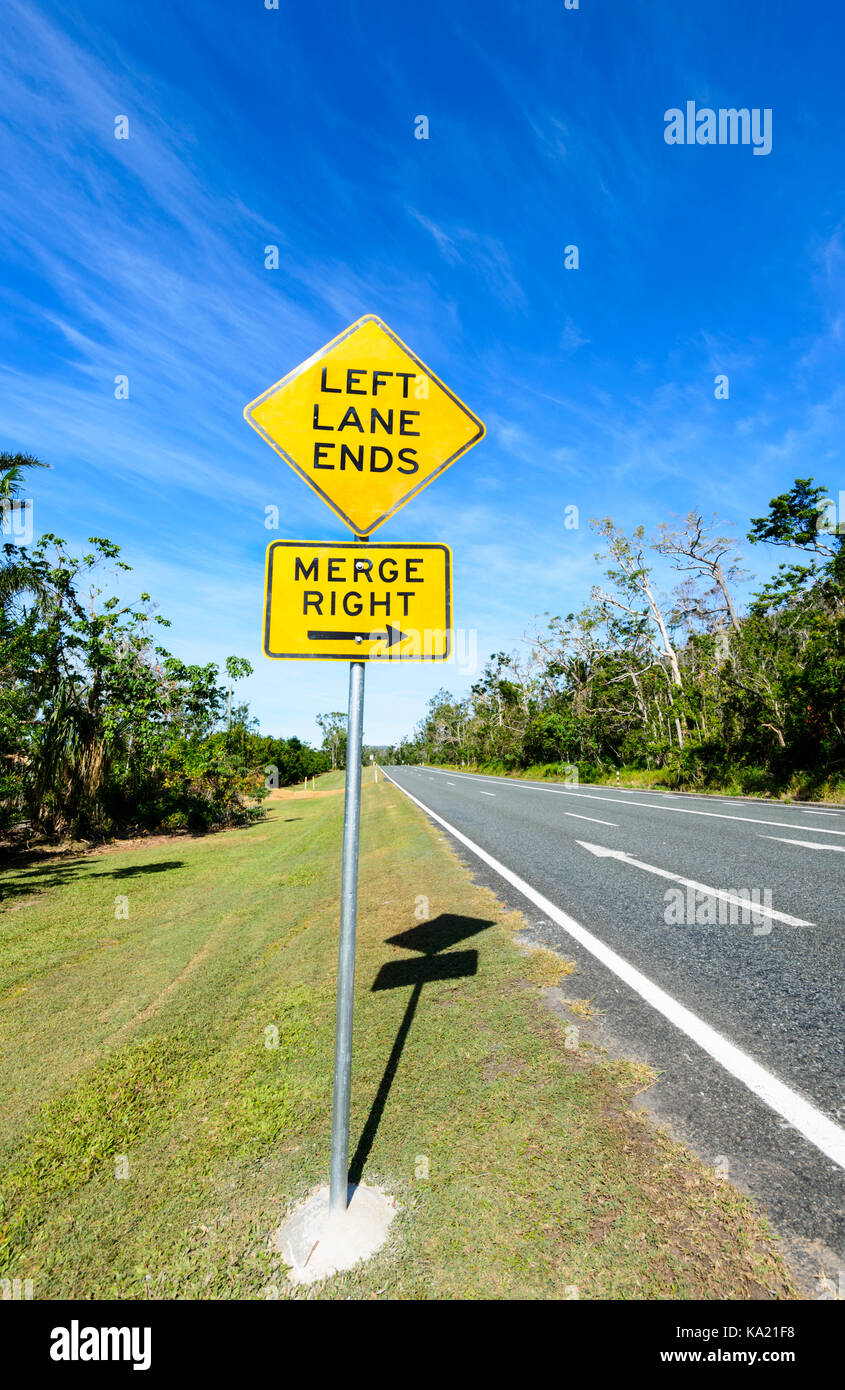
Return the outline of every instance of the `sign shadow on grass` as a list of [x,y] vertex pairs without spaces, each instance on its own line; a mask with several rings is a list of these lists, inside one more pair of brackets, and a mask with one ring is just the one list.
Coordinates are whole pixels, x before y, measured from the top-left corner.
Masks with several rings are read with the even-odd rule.
[[388,944],[419,952],[417,957],[388,962],[380,969],[372,987],[373,992],[410,986],[412,990],[389,1057],[349,1169],[349,1183],[353,1186],[361,1182],[364,1166],[371,1150],[415,1015],[423,987],[426,983],[463,978],[478,973],[478,953],[475,949],[455,951],[450,947],[493,926],[493,921],[442,913],[437,918],[421,924],[388,939]]
[[28,868],[19,872],[16,879],[5,885],[0,895],[0,900],[16,896],[35,895],[47,889],[62,887],[84,877],[85,882],[90,879],[110,878],[120,881],[144,875],[173,871],[184,867],[184,861],[175,860],[125,866],[109,870],[91,871],[89,867],[92,861],[84,857],[69,860],[60,864],[50,864],[34,868]]

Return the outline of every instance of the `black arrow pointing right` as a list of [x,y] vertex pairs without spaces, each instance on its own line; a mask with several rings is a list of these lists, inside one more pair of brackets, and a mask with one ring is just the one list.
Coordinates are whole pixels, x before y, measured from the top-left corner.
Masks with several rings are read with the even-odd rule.
[[333,631],[309,630],[307,634],[309,640],[318,641],[386,641],[389,648],[405,639],[406,635],[402,633],[400,629],[388,623],[385,631],[377,632]]

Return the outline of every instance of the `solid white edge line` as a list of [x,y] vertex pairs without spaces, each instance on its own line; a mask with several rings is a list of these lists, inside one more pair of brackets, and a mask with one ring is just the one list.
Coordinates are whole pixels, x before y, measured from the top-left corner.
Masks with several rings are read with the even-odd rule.
[[416,805],[535,905],[672,1024],[685,1034],[730,1074],[740,1081],[768,1107],[785,1120],[815,1147],[841,1167],[845,1169],[845,1131],[807,1101],[607,946],[570,916],[410,793],[382,769],[385,777]]

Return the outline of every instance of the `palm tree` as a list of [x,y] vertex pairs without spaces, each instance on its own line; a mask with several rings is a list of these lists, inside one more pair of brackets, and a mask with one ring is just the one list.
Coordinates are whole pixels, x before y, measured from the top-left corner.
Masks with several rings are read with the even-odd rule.
[[[43,585],[37,578],[31,566],[12,557],[8,553],[4,556],[0,555],[0,611],[4,611],[13,598],[24,592],[31,592],[36,599],[43,602],[46,596]],[[15,498],[20,495],[24,481],[24,470],[34,467],[49,468],[53,466],[30,454],[0,451],[0,512]]]
[[35,455],[0,451],[0,502],[10,500],[19,495],[24,477],[24,469],[33,467],[50,468],[50,464],[40,460]]

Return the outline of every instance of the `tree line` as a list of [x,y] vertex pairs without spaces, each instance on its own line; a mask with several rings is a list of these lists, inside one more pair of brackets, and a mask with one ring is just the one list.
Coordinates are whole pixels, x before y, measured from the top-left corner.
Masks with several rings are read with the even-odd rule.
[[[6,540],[0,553],[0,834],[51,839],[70,837],[96,838],[136,830],[202,830],[245,822],[261,813],[260,803],[271,786],[288,786],[331,767],[332,751],[315,749],[299,739],[262,736],[245,703],[232,702],[235,683],[253,672],[249,661],[233,655],[225,661],[226,685],[216,664],[187,664],[160,644],[160,629],[170,626],[146,592],[127,604],[103,587],[102,575],[131,569],[112,540],[93,536],[84,554],[72,555],[63,539],[48,533],[29,545]],[[48,466],[31,455],[0,453],[0,512],[6,518],[19,497],[29,469]]]
[[[546,622],[527,635],[525,656],[495,653],[465,698],[438,691],[417,730],[389,752],[395,760],[469,765],[506,770],[577,767],[580,780],[602,780],[615,768],[643,769],[678,787],[730,786],[746,791],[842,792],[845,781],[845,523],[825,489],[807,477],[770,501],[768,514],[749,520],[750,546],[770,545],[787,551],[786,559],[743,609],[736,596],[737,582],[746,578],[739,544],[714,517],[694,511],[674,524],[663,523],[649,539],[641,526],[628,535],[609,518],[590,521],[602,547],[595,557],[604,572],[580,612],[545,616]],[[654,571],[659,564],[675,573],[673,592],[662,594]]]

